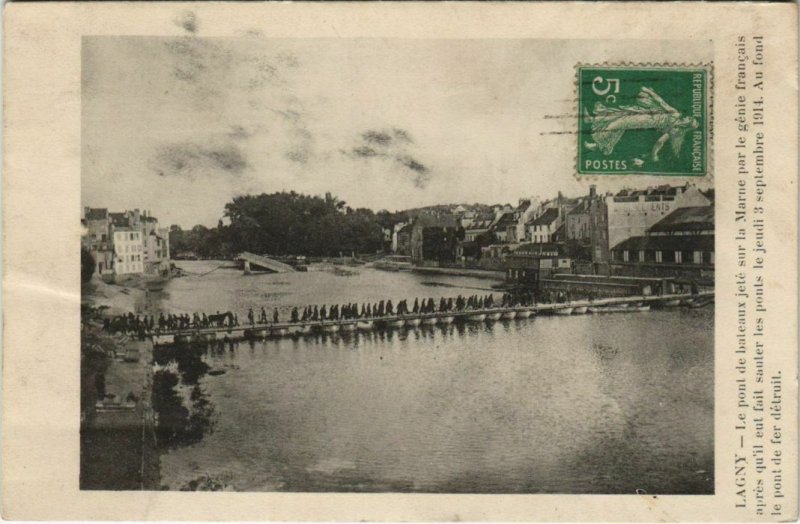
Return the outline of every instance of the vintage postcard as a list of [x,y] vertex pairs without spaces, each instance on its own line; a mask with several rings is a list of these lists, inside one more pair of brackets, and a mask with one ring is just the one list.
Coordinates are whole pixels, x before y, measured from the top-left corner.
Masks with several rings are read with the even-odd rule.
[[794,4],[360,3],[112,3],[8,4],[5,14],[3,516],[10,519],[417,521],[790,521],[797,518],[797,8]]

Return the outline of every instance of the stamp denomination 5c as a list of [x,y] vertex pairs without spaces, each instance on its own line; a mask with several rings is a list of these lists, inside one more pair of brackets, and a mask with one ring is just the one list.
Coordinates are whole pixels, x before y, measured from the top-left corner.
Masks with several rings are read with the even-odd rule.
[[633,174],[690,176],[703,176],[709,173],[709,78],[709,70],[704,67],[624,66],[578,66],[578,138],[577,173],[586,175]]

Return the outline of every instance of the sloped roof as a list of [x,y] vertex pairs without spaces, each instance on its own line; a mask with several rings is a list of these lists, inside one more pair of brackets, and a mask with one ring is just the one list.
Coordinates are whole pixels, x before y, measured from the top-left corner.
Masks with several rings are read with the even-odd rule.
[[487,229],[492,225],[493,220],[489,219],[483,220],[474,220],[466,225],[464,229]]
[[521,245],[513,252],[522,256],[540,254],[544,252],[551,252],[555,251],[562,254],[563,249],[563,245],[558,243],[526,243]]
[[107,208],[89,208],[86,213],[86,220],[103,220],[107,219],[108,215]]
[[681,235],[677,236],[642,236],[632,237],[618,244],[612,248],[615,251],[623,250],[634,251],[642,250],[647,251],[659,250],[664,251],[714,251],[714,235]]
[[129,227],[129,221],[125,214],[126,213],[109,213],[112,222],[115,227]]
[[514,212],[508,212],[501,216],[501,217],[496,224],[496,227],[505,227],[517,224],[517,220],[514,216]]
[[714,206],[698,206],[696,207],[686,207],[677,209],[652,226],[649,231],[654,232],[696,231],[714,229]]
[[558,218],[559,214],[559,210],[554,208],[549,208],[541,215],[537,218],[529,222],[529,224],[534,226],[539,225],[548,225],[554,222]]

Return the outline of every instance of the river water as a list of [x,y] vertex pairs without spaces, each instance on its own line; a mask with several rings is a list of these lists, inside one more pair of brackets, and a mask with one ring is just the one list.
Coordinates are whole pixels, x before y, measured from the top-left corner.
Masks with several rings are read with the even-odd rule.
[[[651,494],[713,493],[713,308],[565,317],[555,316],[488,324],[442,327],[313,338],[269,340],[206,353],[205,360],[213,368],[226,370],[225,374],[200,379],[217,415],[214,430],[197,444],[165,453],[161,460],[162,484],[176,490],[205,475],[240,491],[397,491],[466,493],[633,493],[638,489]],[[157,298],[159,307],[174,312],[233,310],[244,320],[248,308],[280,307],[284,318],[293,305],[391,300],[490,293],[492,280],[385,272],[363,268],[245,276],[235,269],[217,269],[217,262],[181,262],[177,265],[196,274],[169,282]]]

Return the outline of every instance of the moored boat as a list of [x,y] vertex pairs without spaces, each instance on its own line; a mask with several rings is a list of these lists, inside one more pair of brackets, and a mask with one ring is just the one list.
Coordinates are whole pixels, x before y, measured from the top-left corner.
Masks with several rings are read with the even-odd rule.
[[517,311],[516,318],[521,319],[525,319],[529,318],[533,315],[533,311],[528,309],[524,309],[526,310],[521,310]]
[[392,328],[402,328],[405,324],[405,320],[401,319],[397,319],[388,322],[387,325]]
[[661,305],[664,307],[676,307],[680,305],[680,299],[670,299],[662,302]]
[[435,325],[438,321],[437,317],[427,317],[422,320],[423,325]]
[[324,331],[328,333],[335,333],[339,331],[340,327],[338,324],[329,324],[324,326]]
[[516,317],[517,313],[514,311],[507,311],[502,314],[501,318],[505,320],[512,320]]
[[451,324],[454,322],[455,318],[454,316],[445,316],[439,318],[439,323],[447,325],[447,324]]
[[286,328],[289,335],[294,336],[298,336],[302,334],[303,330],[303,326],[301,325],[294,325],[287,328]]
[[356,328],[356,324],[351,322],[347,322],[349,323],[343,323],[341,326],[341,330],[345,332],[351,332],[355,330]]
[[308,335],[312,334],[313,330],[312,326],[310,324],[306,324],[301,327],[301,329],[300,333],[303,335]]
[[586,314],[588,311],[588,306],[578,306],[574,308],[573,313],[574,314]]
[[423,319],[419,318],[414,318],[406,320],[406,325],[409,327],[415,327],[420,325]]
[[487,315],[482,313],[478,313],[480,314],[475,314],[467,316],[467,320],[471,322],[482,322],[486,319]]
[[564,307],[566,308],[554,309],[553,312],[554,314],[561,315],[570,315],[573,313],[574,309],[573,307]]
[[630,307],[626,304],[617,304],[611,305],[606,306],[599,311],[602,313],[613,313],[633,311],[635,309]]
[[373,329],[374,325],[372,321],[359,321],[357,324],[357,329],[361,331],[370,331]]
[[486,320],[492,321],[496,321],[500,319],[503,313],[499,312],[495,312],[493,313],[488,313],[486,316]]
[[282,337],[287,335],[288,333],[288,329],[286,328],[273,328],[271,331],[271,336],[276,337]]

